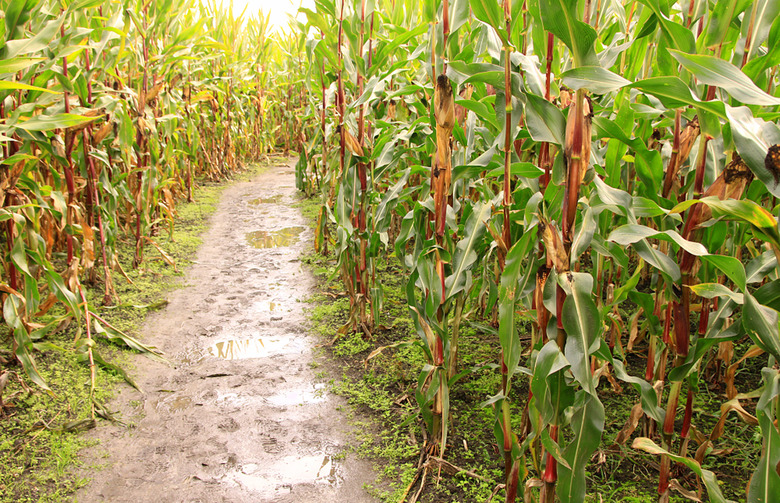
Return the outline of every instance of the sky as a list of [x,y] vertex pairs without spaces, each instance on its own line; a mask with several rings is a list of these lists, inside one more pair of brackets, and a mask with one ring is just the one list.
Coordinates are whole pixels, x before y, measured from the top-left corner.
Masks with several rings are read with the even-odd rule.
[[[288,23],[288,14],[294,14],[297,10],[300,4],[301,0],[233,0],[234,12],[238,15],[247,7],[247,14],[256,15],[259,9],[267,13],[270,12],[270,17],[269,22],[272,28],[278,29],[286,27]],[[313,0],[303,0],[304,7],[309,7],[313,6]],[[223,0],[226,6],[230,0]]]

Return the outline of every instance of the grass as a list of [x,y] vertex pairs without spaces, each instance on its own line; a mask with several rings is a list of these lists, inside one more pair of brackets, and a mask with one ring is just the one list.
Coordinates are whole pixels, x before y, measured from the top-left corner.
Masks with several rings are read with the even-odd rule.
[[[4,390],[0,390],[6,406],[0,414],[0,503],[58,502],[70,500],[77,489],[88,483],[88,479],[77,476],[73,468],[81,463],[78,454],[81,449],[95,443],[78,431],[92,427],[89,368],[79,358],[73,349],[75,330],[73,326],[48,336],[35,356],[39,371],[51,388],[52,393],[24,386],[12,376]],[[200,235],[208,226],[208,218],[215,210],[225,183],[203,182],[195,192],[193,203],[181,203],[177,208],[178,216],[172,235],[163,228],[154,239],[176,262],[175,269],[160,259],[158,252],[151,246],[146,246],[145,259],[140,268],[133,270],[131,266],[135,242],[128,237],[118,245],[119,261],[134,283],[128,283],[118,272],[114,272],[114,281],[120,302],[111,308],[101,306],[102,284],[92,285],[87,291],[87,297],[92,309],[114,326],[135,337],[140,337],[140,328],[148,313],[165,306],[165,293],[182,286],[182,276],[201,242]],[[103,405],[109,403],[116,389],[125,380],[118,373],[98,367],[95,400]],[[129,364],[129,350],[96,337],[94,349],[107,360],[132,374]],[[21,368],[7,352],[0,352],[0,369],[14,372],[27,382]],[[265,165],[256,165],[236,176],[238,181],[260,174]],[[52,310],[52,317],[58,314],[56,310]],[[4,347],[11,346],[8,339]]]

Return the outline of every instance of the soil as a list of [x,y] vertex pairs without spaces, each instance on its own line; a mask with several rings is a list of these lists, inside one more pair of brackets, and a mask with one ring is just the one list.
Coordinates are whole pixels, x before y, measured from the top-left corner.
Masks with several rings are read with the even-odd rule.
[[316,367],[313,336],[308,334],[302,302],[310,293],[315,281],[298,258],[311,240],[311,231],[298,210],[292,206],[296,199],[293,164],[272,167],[249,181],[233,184],[224,193],[194,264],[188,272],[185,287],[170,294],[168,306],[146,320],[143,340],[164,352],[170,365],[135,355],[133,376],[144,392],[124,389],[110,406],[133,427],[106,424],[90,433],[102,442],[82,455],[85,465],[98,465],[104,468],[84,472],[94,480],[77,495],[78,502],[132,502],[145,501],[190,502],[373,502],[362,487],[376,478],[369,463],[349,453],[348,440],[350,433],[343,400],[327,391],[326,377]]

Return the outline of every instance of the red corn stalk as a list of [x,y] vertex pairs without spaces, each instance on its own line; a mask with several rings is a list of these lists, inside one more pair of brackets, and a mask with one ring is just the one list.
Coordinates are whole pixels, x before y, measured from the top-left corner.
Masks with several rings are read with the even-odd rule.
[[[682,277],[681,283],[682,287],[680,303],[673,303],[674,323],[675,330],[674,349],[676,356],[674,362],[675,368],[683,363],[688,353],[690,344],[690,287],[692,283],[691,272],[695,263],[695,257],[681,248],[679,260]],[[752,172],[735,152],[732,160],[717,179],[704,193],[704,197],[715,196],[721,200],[730,199],[740,199],[747,186],[753,177]],[[696,240],[699,225],[710,218],[712,214],[708,206],[698,203],[690,209],[687,215],[682,235],[686,240]],[[674,431],[674,423],[681,382],[674,382],[672,386],[668,399],[663,432],[665,448],[669,449]],[[658,490],[661,495],[668,490],[669,468],[670,464],[668,456],[663,455]]]
[[452,87],[448,77],[442,74],[437,77],[434,95],[434,114],[436,122],[436,138],[437,146],[432,169],[432,181],[431,186],[434,193],[435,213],[435,231],[441,241],[444,235],[446,219],[446,210],[449,196],[451,180],[451,155],[450,138],[455,122],[454,100]]
[[572,238],[580,187],[589,163],[591,143],[591,118],[590,103],[586,98],[583,90],[577,90],[574,107],[570,107],[567,122],[564,150],[564,159],[567,169],[566,190],[563,203],[562,220],[562,232],[564,244],[570,245]]
[[[542,477],[544,484],[541,495],[541,503],[554,503],[555,499],[555,487],[558,479],[557,470],[557,460],[548,452],[546,455],[546,459],[545,468]],[[558,433],[558,425],[550,425],[550,436],[553,441],[557,443]]]

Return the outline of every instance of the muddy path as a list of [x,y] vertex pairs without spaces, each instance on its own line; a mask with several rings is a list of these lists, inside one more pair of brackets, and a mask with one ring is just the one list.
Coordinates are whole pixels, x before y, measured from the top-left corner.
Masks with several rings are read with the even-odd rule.
[[312,234],[297,209],[292,207],[295,197],[293,161],[286,165],[272,167],[248,182],[236,183],[225,190],[194,264],[187,273],[186,287],[169,294],[169,306],[149,318],[144,328],[144,340],[163,350],[171,362],[170,366],[137,356],[133,374],[144,393],[124,389],[110,406],[134,425],[133,429],[104,424],[92,433],[102,442],[82,455],[84,465],[103,465],[104,469],[84,472],[94,480],[76,496],[79,502],[341,502],[373,501],[361,487],[375,478],[369,463],[346,453],[346,440],[350,434],[342,400],[328,392],[321,368],[312,369],[314,337],[308,334],[302,301],[311,291],[315,282],[298,258]]

